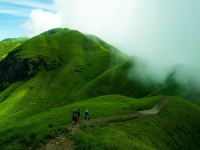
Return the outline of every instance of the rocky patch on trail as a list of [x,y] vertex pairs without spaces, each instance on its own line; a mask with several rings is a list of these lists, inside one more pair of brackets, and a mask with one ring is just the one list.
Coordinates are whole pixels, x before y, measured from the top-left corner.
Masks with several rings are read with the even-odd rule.
[[40,146],[42,147],[36,150],[73,150],[74,148],[74,144],[72,140],[67,137],[63,135],[59,135],[61,136],[56,137],[53,139],[49,141],[44,145]]

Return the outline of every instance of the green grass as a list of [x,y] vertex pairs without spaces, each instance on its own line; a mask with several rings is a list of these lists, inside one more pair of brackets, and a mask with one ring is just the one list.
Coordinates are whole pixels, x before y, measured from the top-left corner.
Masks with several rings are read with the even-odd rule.
[[[140,81],[128,78],[126,73],[132,65],[129,61],[128,57],[122,54],[116,49],[105,42],[93,36],[83,34],[75,30],[63,29],[54,29],[32,38],[19,46],[2,61],[0,71],[2,76],[5,78],[0,85],[7,85],[8,88],[4,89],[0,94],[0,120],[3,122],[12,118],[19,119],[27,118],[52,108],[103,95],[118,94],[134,97],[142,97],[153,91],[150,87],[145,87]],[[26,60],[26,67],[18,63],[24,60]],[[35,72],[35,76],[28,76],[29,72]],[[29,66],[39,66],[34,70]],[[24,74],[19,75],[18,72],[28,72]],[[13,77],[17,77],[23,76],[15,79],[13,84]],[[10,81],[8,77],[12,77]]]
[[10,39],[10,40],[8,39],[6,40],[0,41],[0,61],[4,59],[8,54],[10,52],[15,48],[20,45],[25,41],[28,39],[18,39],[14,40]]
[[170,105],[165,108],[162,112],[157,115],[148,116],[142,119],[116,123],[112,123],[99,126],[91,127],[86,127],[83,132],[77,133],[74,137],[74,139],[77,143],[77,149],[86,150],[103,150],[101,149],[110,150],[129,150],[136,149],[141,150],[159,149],[166,150],[170,149],[177,150],[181,149],[190,150],[194,150],[199,149],[200,145],[199,141],[200,137],[200,108],[189,102],[177,97],[172,97],[171,100]]
[[[68,105],[61,107],[55,108],[31,117],[26,119],[20,119],[16,121],[12,120],[5,121],[4,124],[1,124],[0,129],[1,135],[3,135],[0,139],[0,145],[3,148],[7,147],[7,143],[12,144],[10,143],[21,145],[21,147],[32,145],[36,145],[43,141],[43,139],[54,136],[62,131],[58,126],[71,123],[71,119],[72,111],[76,108],[80,108],[82,112],[87,108],[89,108],[91,115],[91,119],[104,117],[117,116],[128,114],[131,114],[139,110],[150,108],[165,98],[162,96],[154,97],[146,99],[135,99],[127,97],[116,95],[111,95],[109,96],[105,96],[79,102]],[[9,124],[10,121],[13,124]],[[34,140],[32,137],[34,134]]]
[[[98,124],[92,127],[87,127],[85,126],[81,127],[81,132],[77,132],[73,137],[77,149],[82,150],[98,150],[107,149],[107,150],[140,149],[148,150],[153,149],[197,149],[200,147],[199,143],[200,131],[200,108],[197,106],[178,97],[167,97],[170,98],[170,104],[162,111],[159,114],[150,116],[140,119],[121,122]],[[62,125],[70,124],[72,111],[76,108],[80,108],[82,113],[88,107],[91,115],[91,119],[106,117],[115,117],[134,113],[139,110],[143,110],[151,108],[166,98],[165,96],[159,96],[150,98],[136,99],[118,95],[109,95],[107,96],[103,96],[75,103],[60,107],[51,109],[45,112],[38,114],[26,119],[19,120],[10,124],[6,121],[4,125],[0,125],[0,132],[2,136],[0,139],[0,146],[4,149],[11,147],[13,150],[18,148],[25,149],[29,146],[36,148],[39,144],[44,142],[44,139],[53,137],[64,132],[67,134],[66,129],[61,128]]]
[[17,42],[18,41],[19,42],[28,40],[28,38],[26,37],[22,37],[18,38],[7,38],[1,41],[6,42]]
[[189,82],[186,84],[181,83],[177,81],[176,80],[174,76],[173,75],[169,75],[165,82],[158,86],[157,90],[154,91],[150,94],[148,96],[162,95],[171,96],[177,96],[182,97],[198,105],[200,105],[200,92],[199,87],[194,85],[194,83],[190,82]]
[[[0,43],[0,50],[3,54],[0,60],[0,145],[0,149],[3,150],[27,149],[30,145],[35,148],[46,139],[50,138],[67,131],[60,126],[71,123],[71,112],[76,108],[80,108],[82,112],[88,107],[91,113],[91,118],[112,117],[118,117],[122,115],[132,114],[138,110],[148,109],[167,97],[164,96],[146,97],[152,93],[152,95],[178,95],[177,88],[172,85],[167,86],[156,91],[154,86],[144,84],[134,76],[130,79],[127,75],[130,68],[134,67],[135,64],[131,62],[129,57],[123,54],[115,48],[95,36],[83,34],[78,31],[60,28],[51,30],[28,40],[21,41],[9,39]],[[94,127],[81,127],[82,133],[78,133],[73,137],[78,149],[140,149],[198,149],[200,146],[198,145],[200,120],[199,115],[199,107],[178,97],[173,97],[170,105],[159,114],[151,116],[138,120],[115,123],[107,123],[103,125],[98,125]],[[183,146],[185,142],[187,146]]]

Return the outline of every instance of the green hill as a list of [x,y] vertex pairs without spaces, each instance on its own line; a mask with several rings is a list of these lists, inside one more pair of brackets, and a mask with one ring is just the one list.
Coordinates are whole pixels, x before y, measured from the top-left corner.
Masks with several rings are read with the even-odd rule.
[[[122,115],[130,115],[140,110],[148,109],[159,103],[168,97],[156,95],[179,95],[176,93],[168,92],[167,94],[163,87],[159,89],[152,85],[147,85],[133,76],[132,78],[128,77],[128,72],[130,68],[134,68],[135,62],[115,48],[97,37],[90,35],[84,34],[78,31],[62,28],[50,30],[30,39],[16,40],[10,39],[2,42],[6,48],[0,49],[5,55],[0,62],[0,149],[35,149],[46,140],[61,134],[65,134],[67,138],[73,141],[77,149],[145,149],[182,149],[184,144],[180,141],[188,142],[185,148],[190,149],[196,149],[200,148],[198,144],[200,119],[199,107],[178,97],[170,97],[170,103],[164,110],[157,114],[138,119],[133,119],[124,121],[110,122],[104,122],[104,124],[97,124],[93,127],[81,126],[80,128],[81,132],[76,132],[72,136],[65,126],[70,124],[71,120],[71,111],[76,108],[80,108],[82,111],[88,107],[92,114],[92,119],[96,119],[115,117],[120,119]],[[100,133],[105,133],[99,137]],[[124,138],[122,142],[119,141]],[[149,97],[155,95],[155,97]]]
[[[170,97],[160,96],[149,98],[137,99],[116,95],[111,95],[107,96],[99,97],[71,104],[55,108],[49,110],[29,118],[18,121],[11,124],[7,123],[6,125],[0,127],[1,131],[0,145],[4,149],[26,149],[31,146],[34,150],[40,143],[46,142],[43,140],[65,133],[70,140],[72,138],[77,149],[117,149],[121,150],[126,149],[128,150],[135,149],[197,149],[200,147],[199,143],[200,133],[200,108],[189,102],[177,97]],[[88,107],[90,109],[92,121],[96,118],[118,117],[119,121],[101,123],[93,126],[80,126],[80,129],[71,136],[68,132],[67,127],[61,126],[71,123],[71,110],[78,108],[82,110]],[[169,100],[169,104],[158,114],[140,118],[124,120],[120,120],[120,116],[132,114],[139,110],[144,110],[152,107],[167,98]],[[9,142],[9,145],[5,144]]]
[[8,54],[6,58],[0,62],[0,86],[2,90],[0,97],[0,110],[1,108],[0,117],[1,121],[6,116],[7,119],[14,114],[20,118],[21,118],[28,114],[28,116],[41,112],[50,108],[72,103],[89,98],[107,94],[119,94],[137,97],[142,97],[153,91],[145,87],[143,84],[137,81],[126,78],[126,72],[131,66],[128,57],[122,54],[114,48],[96,37],[85,35],[77,31],[65,29],[54,29],[33,38],[27,41]]
[[28,39],[24,38],[17,38],[15,39],[5,39],[2,41],[0,41],[0,60],[4,59],[7,55],[8,53],[21,44]]
[[199,87],[195,86],[193,82],[189,82],[186,84],[181,83],[177,81],[174,75],[176,74],[174,72],[167,77],[165,82],[161,85],[160,84],[159,88],[152,93],[147,96],[151,96],[160,95],[173,96],[177,96],[182,97],[198,105],[200,105],[200,91]]
[[22,37],[18,38],[7,38],[1,41],[6,42],[11,42],[24,41],[28,40],[28,38],[26,37]]
[[200,127],[200,108],[180,98],[176,97],[170,97],[170,102],[168,106],[162,111],[159,114],[150,116],[140,119],[133,120],[121,121],[114,123],[110,123],[97,126],[93,127],[87,127],[83,129],[83,132],[79,132],[75,134],[75,138],[78,142],[78,149],[121,149],[121,150],[125,149],[129,150],[136,149],[140,150],[143,149],[161,149],[165,150],[172,149],[199,149],[200,145],[199,143],[200,133],[199,131]]

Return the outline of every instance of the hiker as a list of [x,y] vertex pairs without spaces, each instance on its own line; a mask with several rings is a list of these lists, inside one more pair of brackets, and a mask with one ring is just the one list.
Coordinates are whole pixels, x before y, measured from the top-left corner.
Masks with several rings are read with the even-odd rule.
[[80,109],[78,109],[77,112],[78,117],[77,122],[80,122]]
[[90,119],[89,116],[89,112],[88,107],[85,111],[85,120],[89,120]]
[[75,109],[72,114],[72,117],[73,125],[76,125],[78,121],[78,111],[79,110]]

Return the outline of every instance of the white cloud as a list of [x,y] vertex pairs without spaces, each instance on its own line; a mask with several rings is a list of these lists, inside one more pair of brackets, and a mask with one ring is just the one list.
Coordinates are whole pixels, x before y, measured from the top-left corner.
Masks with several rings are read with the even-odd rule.
[[58,11],[54,13],[42,10],[33,10],[28,20],[25,24],[26,28],[34,35],[49,29],[52,28],[61,26],[79,30],[83,32],[96,35],[117,47],[124,52],[130,55],[136,56],[148,63],[149,67],[154,73],[167,72],[171,66],[178,64],[184,64],[190,68],[194,67],[193,74],[200,73],[200,69],[195,66],[200,63],[199,58],[199,51],[200,47],[199,42],[200,35],[199,28],[200,20],[199,22],[200,12],[198,7],[200,3],[199,1],[195,1],[192,3],[188,1],[176,0],[162,1],[158,0],[85,0],[54,0],[54,9]]
[[0,2],[2,2],[16,5],[27,6],[29,7],[41,9],[54,11],[55,9],[55,8],[52,4],[48,3],[40,2],[32,0],[0,0]]
[[9,15],[21,17],[25,17],[29,14],[30,10],[25,8],[20,8],[12,6],[7,6],[3,5],[1,6],[0,7],[0,14],[8,14]]
[[[97,35],[105,39],[110,41],[111,38],[113,43],[113,40],[118,41],[121,36],[123,36],[125,32],[120,29],[131,28],[130,20],[131,18],[129,17],[135,17],[133,12],[135,7],[136,0],[82,0],[54,0],[55,7],[57,8],[59,15],[60,15],[64,26],[71,28],[77,29],[83,32]],[[115,38],[113,39],[113,35]]]
[[[126,2],[119,0],[83,0],[54,0],[54,10],[57,10],[57,12],[49,12],[52,16],[48,16],[49,20],[57,20],[60,26],[79,30],[86,33],[93,34],[97,35],[111,43],[115,43],[119,42],[123,38],[125,38],[126,34],[122,29],[131,28],[132,24],[130,21],[130,16],[135,17],[133,13],[135,6],[136,0],[126,0]],[[33,18],[33,14],[37,10],[34,10],[30,15],[28,20],[25,24],[29,23],[26,26],[30,31],[36,33],[40,33],[34,31],[40,31],[41,26],[42,24],[47,24],[46,29],[47,31],[49,28],[50,23],[54,26],[55,21],[53,21],[44,23],[43,19],[40,19],[43,13],[44,17],[48,11],[40,11],[40,15],[38,15]],[[45,31],[45,26],[43,25],[41,31]]]
[[32,11],[31,12],[29,18],[23,25],[29,32],[31,36],[33,36],[50,29],[60,27],[62,26],[61,20],[60,16],[56,13],[54,13],[46,11],[40,9],[36,9]]
[[23,12],[19,10],[15,10],[11,9],[0,8],[0,14],[7,14],[17,16],[25,16],[23,15],[24,13]]

